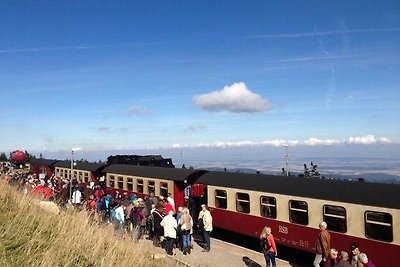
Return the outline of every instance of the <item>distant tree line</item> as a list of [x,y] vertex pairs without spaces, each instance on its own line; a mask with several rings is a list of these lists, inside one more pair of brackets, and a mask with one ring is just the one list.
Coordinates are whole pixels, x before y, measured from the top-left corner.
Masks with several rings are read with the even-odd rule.
[[0,155],[0,161],[8,161],[8,159],[5,152],[1,152]]

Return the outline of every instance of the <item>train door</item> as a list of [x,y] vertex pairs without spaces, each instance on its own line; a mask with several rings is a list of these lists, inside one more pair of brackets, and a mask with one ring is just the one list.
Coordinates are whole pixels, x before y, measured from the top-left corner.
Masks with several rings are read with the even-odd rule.
[[191,197],[192,203],[191,214],[194,220],[197,221],[198,216],[201,210],[201,205],[204,204],[208,205],[207,190],[207,186],[203,184],[200,184],[196,183],[191,185]]

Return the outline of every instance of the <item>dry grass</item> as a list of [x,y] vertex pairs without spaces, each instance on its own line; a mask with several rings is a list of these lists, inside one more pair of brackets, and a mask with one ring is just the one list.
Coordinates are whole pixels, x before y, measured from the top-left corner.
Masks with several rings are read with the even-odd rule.
[[37,205],[37,201],[29,197],[25,196],[14,188],[7,185],[0,179],[0,266],[107,266],[171,266],[172,262],[168,262],[168,258],[156,260],[151,257],[155,250],[150,242],[133,243],[127,235],[125,239],[116,237],[111,226],[101,226],[92,222],[84,211],[77,213],[69,211],[63,211],[59,213],[49,212]]

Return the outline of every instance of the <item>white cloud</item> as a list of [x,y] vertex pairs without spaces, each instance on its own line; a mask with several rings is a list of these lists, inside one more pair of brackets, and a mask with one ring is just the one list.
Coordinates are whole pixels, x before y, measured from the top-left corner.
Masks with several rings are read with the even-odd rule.
[[376,143],[376,141],[374,135],[365,135],[367,136],[357,137],[349,137],[348,141],[346,141],[350,144],[372,144]]
[[103,126],[96,128],[97,131],[102,132],[107,132],[111,130],[111,127],[107,126]]
[[288,140],[276,139],[274,140],[266,140],[260,143],[262,145],[270,146],[279,147],[286,145],[291,146],[295,146],[299,144],[300,142],[297,140]]
[[226,142],[220,141],[212,143],[202,143],[195,145],[189,145],[175,144],[171,147],[176,148],[180,148],[184,147],[191,148],[219,148],[242,147],[254,147],[261,146],[282,147],[286,145],[290,147],[301,146],[338,146],[348,144],[360,144],[364,145],[375,144],[389,144],[393,142],[388,139],[389,138],[383,137],[377,139],[372,135],[368,135],[361,137],[351,137],[346,141],[341,140],[337,139],[321,139],[313,137],[303,141],[297,140],[287,140],[279,139],[259,141],[260,142],[252,141],[248,141]]
[[235,147],[245,147],[254,146],[258,144],[256,142],[246,141],[240,141],[238,142],[218,142],[214,143],[214,147],[222,148]]
[[335,139],[320,139],[312,137],[302,143],[305,145],[311,146],[326,145],[332,145],[343,144],[343,142],[339,140]]
[[261,96],[250,91],[246,86],[244,82],[240,82],[238,83],[234,83],[229,86],[225,86],[222,90],[214,91],[205,94],[199,95],[194,96],[193,103],[200,108],[212,111],[220,111],[225,110],[235,112],[244,112],[248,113],[265,111],[270,109],[271,107],[268,101],[263,99]]
[[340,35],[356,33],[369,33],[390,32],[396,32],[400,31],[400,29],[396,28],[384,28],[378,29],[380,28],[372,29],[357,29],[349,30],[342,27],[342,29],[341,30],[331,31],[323,31],[315,32],[317,31],[309,32],[285,33],[277,34],[268,34],[256,36],[249,36],[249,38],[275,38],[279,39],[288,38],[303,38],[314,37],[325,36]]
[[205,129],[206,127],[203,125],[191,125],[187,126],[184,130],[184,132],[194,132],[192,133],[198,132]]
[[346,142],[349,144],[361,144],[366,145],[379,143],[386,144],[391,143],[391,142],[388,138],[384,137],[383,137],[376,139],[374,135],[368,134],[370,135],[367,135],[359,137],[349,137],[348,141]]
[[57,47],[39,47],[33,48],[13,49],[8,49],[0,50],[0,54],[20,53],[27,53],[46,52],[58,51],[73,50],[85,50],[94,49],[107,48],[111,48],[111,46],[107,45],[103,45],[105,46],[77,46]]
[[379,141],[377,142],[385,144],[390,144],[391,142],[388,138],[384,137],[382,137],[378,139]]
[[183,145],[176,143],[178,144],[174,144],[173,143],[172,148],[179,148],[177,149],[188,147],[184,145]]
[[135,105],[135,106],[130,107],[127,112],[128,114],[129,115],[133,115],[135,114],[140,115],[149,114],[152,112],[148,109],[140,106]]

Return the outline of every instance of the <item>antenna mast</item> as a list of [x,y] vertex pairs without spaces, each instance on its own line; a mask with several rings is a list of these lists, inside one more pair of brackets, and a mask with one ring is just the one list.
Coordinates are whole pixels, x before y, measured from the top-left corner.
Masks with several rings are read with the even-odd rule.
[[288,155],[288,145],[286,144],[284,145],[285,149],[285,155],[284,153],[285,158],[285,166],[286,176],[289,176],[288,165],[288,159],[290,155],[289,153]]
[[184,154],[183,147],[181,147],[180,152],[181,161],[184,166],[183,158]]

